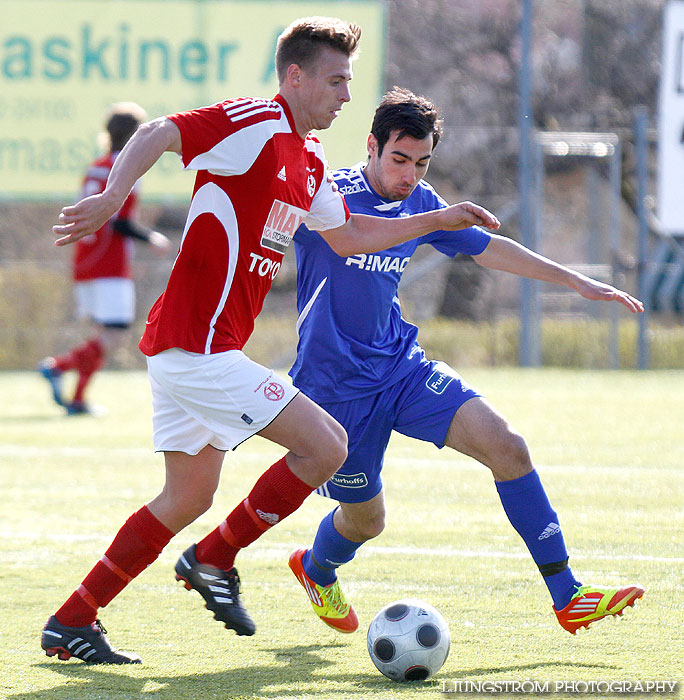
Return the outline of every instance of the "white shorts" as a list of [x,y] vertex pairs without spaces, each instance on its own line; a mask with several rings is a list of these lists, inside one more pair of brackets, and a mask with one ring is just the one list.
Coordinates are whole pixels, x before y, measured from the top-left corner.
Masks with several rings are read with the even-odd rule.
[[156,451],[180,451],[194,456],[208,444],[220,450],[231,450],[269,425],[299,392],[290,382],[281,378],[272,371],[251,360],[239,349],[208,355],[193,353],[178,349],[169,349],[147,359],[153,399],[153,438]]
[[89,318],[100,324],[131,324],[135,317],[135,293],[133,279],[111,277],[75,282],[75,293],[78,318]]

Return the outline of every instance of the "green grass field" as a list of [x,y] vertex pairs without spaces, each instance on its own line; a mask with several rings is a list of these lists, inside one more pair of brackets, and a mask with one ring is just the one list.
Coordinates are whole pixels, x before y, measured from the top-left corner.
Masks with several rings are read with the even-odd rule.
[[[109,668],[48,659],[39,647],[40,628],[101,555],[125,517],[156,494],[162,483],[162,457],[152,452],[149,390],[144,373],[104,373],[97,378],[90,395],[109,410],[105,418],[64,417],[52,403],[40,377],[33,373],[0,373],[0,489],[3,496],[0,615],[0,697],[16,700],[194,700],[238,698],[342,700],[365,699],[461,698],[461,693],[442,693],[459,681],[561,681],[670,680],[681,684],[668,698],[683,696],[684,672],[684,372],[596,372],[552,370],[473,370],[463,373],[524,433],[562,524],[576,575],[587,582],[614,584],[638,581],[647,588],[646,597],[621,620],[607,620],[574,637],[557,626],[548,594],[523,545],[504,517],[488,471],[465,457],[396,435],[384,467],[389,515],[384,535],[365,546],[341,576],[360,616],[362,630],[344,637],[323,626],[312,614],[306,597],[286,566],[289,551],[309,542],[330,502],[313,495],[300,510],[242,554],[238,561],[247,605],[259,627],[254,638],[238,638],[214,621],[197,596],[174,581],[173,566],[179,553],[214,527],[247,492],[261,471],[283,452],[257,437],[227,456],[221,486],[211,510],[176,538],[158,560],[101,614],[114,645],[140,653],[144,666]],[[364,629],[376,611],[391,600],[409,596],[422,598],[439,608],[450,623],[452,646],[448,661],[435,679],[419,684],[396,684],[378,674],[367,655]],[[561,691],[551,697],[574,697]]]

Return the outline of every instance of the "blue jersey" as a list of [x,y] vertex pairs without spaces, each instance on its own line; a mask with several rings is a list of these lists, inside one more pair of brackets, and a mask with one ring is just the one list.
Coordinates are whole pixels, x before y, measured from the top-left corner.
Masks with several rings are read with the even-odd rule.
[[[363,397],[380,391],[408,375],[424,355],[416,340],[418,328],[403,318],[397,291],[402,274],[419,244],[429,244],[450,257],[460,253],[476,255],[484,251],[490,239],[489,233],[478,227],[455,231],[437,231],[374,254],[360,254],[344,258],[337,255],[318,233],[301,225],[294,237],[297,265],[298,348],[296,361],[290,371],[294,384],[315,401],[325,403]],[[427,182],[421,181],[406,201],[389,201],[378,195],[371,187],[363,172],[364,163],[335,171],[334,178],[351,212],[391,218],[402,217],[446,207],[446,203]]]

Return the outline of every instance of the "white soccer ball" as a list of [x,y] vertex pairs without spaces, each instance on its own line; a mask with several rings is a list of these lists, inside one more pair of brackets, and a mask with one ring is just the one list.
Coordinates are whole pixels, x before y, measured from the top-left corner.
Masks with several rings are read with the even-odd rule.
[[395,681],[415,681],[428,679],[442,667],[448,655],[450,647],[450,634],[446,620],[434,607],[418,599],[405,599],[391,603],[380,610],[370,624],[367,636],[368,652],[374,664],[382,674]]

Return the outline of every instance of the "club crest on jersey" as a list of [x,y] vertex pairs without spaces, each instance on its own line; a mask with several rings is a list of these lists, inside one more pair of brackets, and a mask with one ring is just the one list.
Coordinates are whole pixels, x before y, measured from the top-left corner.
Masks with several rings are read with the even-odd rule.
[[278,253],[284,254],[291,242],[295,232],[308,212],[302,209],[275,199],[262,232],[261,246]]
[[309,197],[314,197],[316,184],[315,177],[311,174],[309,174],[307,178],[307,190]]

